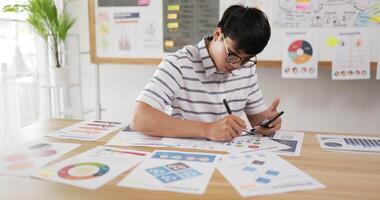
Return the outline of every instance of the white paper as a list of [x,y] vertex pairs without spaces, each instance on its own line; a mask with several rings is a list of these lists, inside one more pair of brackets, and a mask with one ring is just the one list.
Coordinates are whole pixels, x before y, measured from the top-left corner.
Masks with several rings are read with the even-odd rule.
[[219,157],[215,154],[197,153],[174,151],[165,151],[155,150],[149,158],[145,159],[142,163],[123,179],[118,185],[119,186],[153,190],[169,191],[176,192],[196,194],[203,194],[212,175]]
[[318,52],[316,36],[310,30],[309,32],[305,31],[290,31],[284,33],[283,59],[282,60],[282,78],[297,78],[312,79],[316,79],[318,75],[318,57],[317,52]]
[[89,141],[94,141],[106,135],[122,128],[127,125],[120,122],[116,122],[96,120],[87,120],[72,125],[59,130],[48,134],[47,136],[59,138],[69,139],[73,139]]
[[272,140],[277,142],[288,146],[290,148],[275,151],[276,154],[279,155],[295,156],[299,156],[301,151],[304,136],[304,132],[284,131],[277,131],[275,135],[272,138]]
[[380,152],[380,137],[376,137],[356,136],[334,135],[317,135],[318,140],[322,149],[336,151],[350,151],[371,152]]
[[268,152],[256,152],[254,153],[239,155],[227,155],[222,157],[221,161],[217,164],[217,168],[239,193],[244,197],[273,194],[294,191],[317,189],[326,187],[325,186],[285,160],[275,154]]
[[370,79],[370,56],[369,39],[369,35],[368,31],[362,30],[349,30],[345,31],[339,32],[337,36],[338,40],[338,44],[332,49],[332,80],[341,80],[364,79]]
[[163,147],[168,147],[185,148],[203,150],[223,151],[232,152],[246,152],[268,150],[272,151],[290,148],[287,146],[271,140],[267,137],[263,137],[255,135],[241,136],[236,138],[230,142],[219,142],[211,141],[204,139],[200,139],[190,138],[192,139],[178,138],[152,137],[139,132],[132,132],[122,131],[115,135],[106,145],[127,146],[140,146]]
[[167,147],[168,145],[169,144],[165,144],[162,137],[157,137],[149,136],[145,134],[138,132],[126,131],[122,131],[118,133],[105,144],[105,145],[118,146],[139,146],[160,147]]
[[143,160],[145,156],[150,154],[147,152],[114,148],[102,146],[98,146],[90,150],[53,165],[43,168],[33,175],[34,177],[80,187],[94,190],[100,187],[117,176],[131,168]]
[[28,176],[35,172],[40,168],[48,163],[57,159],[62,156],[66,153],[80,146],[80,144],[66,143],[51,142],[41,141],[32,141],[24,143],[17,146],[9,148],[10,149],[0,154],[0,174],[9,175]]

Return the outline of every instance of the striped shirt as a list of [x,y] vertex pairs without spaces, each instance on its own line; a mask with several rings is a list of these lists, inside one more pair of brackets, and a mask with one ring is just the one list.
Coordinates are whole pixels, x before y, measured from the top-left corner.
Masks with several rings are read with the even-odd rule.
[[[159,65],[153,76],[138,97],[136,101],[142,101],[159,110],[165,111],[167,106],[171,107],[170,111],[170,115],[183,119],[207,122],[212,122],[217,120],[228,114],[223,103],[223,99],[227,100],[233,114],[239,116],[244,112],[247,114],[254,114],[262,112],[266,109],[261,90],[257,82],[256,65],[249,68],[242,68],[235,70],[228,74],[219,73],[211,59],[206,47],[207,36],[195,45],[187,45],[173,54],[167,56]],[[247,65],[253,65],[253,63],[247,63]]]

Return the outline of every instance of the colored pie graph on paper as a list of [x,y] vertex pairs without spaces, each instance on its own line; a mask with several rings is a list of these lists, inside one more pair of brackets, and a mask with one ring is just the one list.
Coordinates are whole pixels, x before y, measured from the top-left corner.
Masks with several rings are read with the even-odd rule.
[[93,162],[83,162],[85,163],[80,163],[72,165],[67,166],[63,168],[58,171],[58,176],[65,179],[78,180],[89,179],[101,176],[105,174],[109,171],[110,167],[106,165],[101,163]]
[[297,40],[295,41],[289,45],[288,51],[290,59],[295,63],[297,64],[301,64],[305,63],[311,59],[313,52],[312,45],[311,47],[310,43],[304,40]]

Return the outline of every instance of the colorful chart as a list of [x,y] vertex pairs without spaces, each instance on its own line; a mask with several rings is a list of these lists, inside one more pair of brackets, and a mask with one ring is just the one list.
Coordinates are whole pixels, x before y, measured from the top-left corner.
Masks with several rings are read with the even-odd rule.
[[58,176],[65,179],[78,180],[89,179],[101,176],[105,174],[110,170],[109,166],[106,165],[101,163],[93,162],[83,162],[85,163],[80,163],[67,166],[63,168],[58,171]]
[[297,64],[301,64],[305,63],[310,60],[313,54],[313,50],[311,44],[308,42],[304,40],[297,40],[295,41],[289,45],[288,51],[290,59],[295,63]]

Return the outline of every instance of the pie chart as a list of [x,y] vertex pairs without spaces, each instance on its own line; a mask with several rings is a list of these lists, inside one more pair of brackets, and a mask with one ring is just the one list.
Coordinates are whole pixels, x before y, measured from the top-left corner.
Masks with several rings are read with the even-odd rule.
[[304,40],[296,40],[290,44],[288,50],[289,56],[292,61],[297,64],[302,64],[307,62],[311,59],[313,52],[312,45],[311,47],[310,43]]

